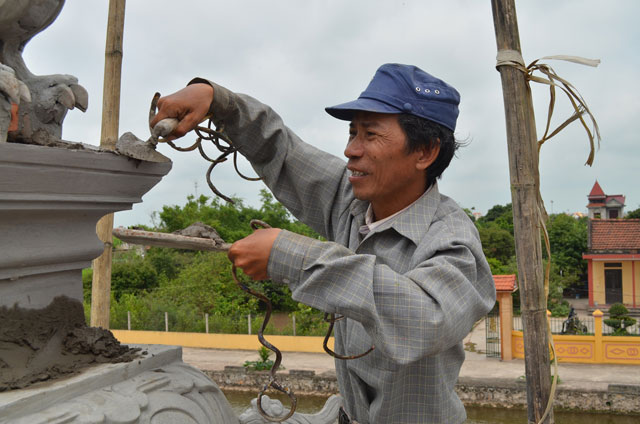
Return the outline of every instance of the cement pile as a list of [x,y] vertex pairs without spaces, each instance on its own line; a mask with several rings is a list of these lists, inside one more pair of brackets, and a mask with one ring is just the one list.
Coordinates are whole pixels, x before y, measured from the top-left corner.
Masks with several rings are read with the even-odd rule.
[[62,296],[54,299],[48,307],[38,310],[0,307],[0,392],[8,390],[24,388],[38,382],[51,380],[61,376],[74,374],[92,364],[105,363],[130,362],[138,356],[139,349],[133,349],[119,343],[110,331],[101,328],[87,327],[85,320],[83,306],[79,301]]

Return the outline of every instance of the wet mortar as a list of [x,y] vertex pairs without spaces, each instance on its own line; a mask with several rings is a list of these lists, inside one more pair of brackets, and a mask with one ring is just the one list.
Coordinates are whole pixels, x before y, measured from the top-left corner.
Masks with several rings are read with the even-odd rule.
[[33,384],[75,374],[93,364],[128,362],[145,353],[136,348],[130,348],[116,340],[111,332],[102,328],[86,326],[82,302],[63,296],[58,296],[46,308],[34,310],[16,307],[0,307],[0,392],[9,390],[25,388]]

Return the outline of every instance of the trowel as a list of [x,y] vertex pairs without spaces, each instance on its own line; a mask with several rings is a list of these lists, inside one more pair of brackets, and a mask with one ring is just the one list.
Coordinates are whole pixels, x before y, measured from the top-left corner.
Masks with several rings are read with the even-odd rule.
[[[156,147],[161,137],[167,137],[177,126],[179,122],[176,118],[166,118],[157,123],[153,128],[150,126],[151,137],[146,141],[143,141],[130,132],[124,133],[118,140],[116,144],[116,152],[128,157],[139,160],[153,162],[170,162],[170,159],[157,151]],[[155,117],[157,102],[160,97],[160,93],[155,93],[151,103],[149,115],[149,123]]]

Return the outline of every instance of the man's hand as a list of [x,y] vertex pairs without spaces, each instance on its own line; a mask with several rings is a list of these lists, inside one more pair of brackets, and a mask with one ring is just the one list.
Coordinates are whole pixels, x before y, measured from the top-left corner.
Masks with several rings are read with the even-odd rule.
[[248,275],[255,280],[262,280],[268,278],[267,269],[270,252],[273,244],[281,230],[277,228],[269,228],[267,229],[258,229],[252,234],[244,238],[233,243],[228,252],[228,257],[235,266],[242,269],[244,273]]
[[158,111],[155,117],[150,123],[152,127],[161,120],[167,118],[174,118],[178,119],[179,123],[177,127],[166,139],[171,140],[181,137],[193,129],[204,120],[208,112],[213,99],[213,87],[207,84],[201,83],[194,83],[170,95],[162,97],[158,100]]

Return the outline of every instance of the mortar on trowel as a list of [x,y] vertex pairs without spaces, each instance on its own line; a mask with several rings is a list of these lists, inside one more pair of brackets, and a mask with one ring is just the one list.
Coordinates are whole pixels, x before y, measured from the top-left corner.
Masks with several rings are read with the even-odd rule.
[[[154,127],[149,126],[151,136],[145,141],[137,137],[131,132],[124,133],[118,140],[116,144],[116,152],[125,156],[138,160],[154,162],[168,162],[171,160],[156,150],[157,143],[161,141],[161,137],[167,137],[178,125],[179,121],[174,118],[166,118],[157,123]],[[149,124],[155,116],[158,99],[160,98],[160,93],[155,93],[151,103],[149,115]]]

